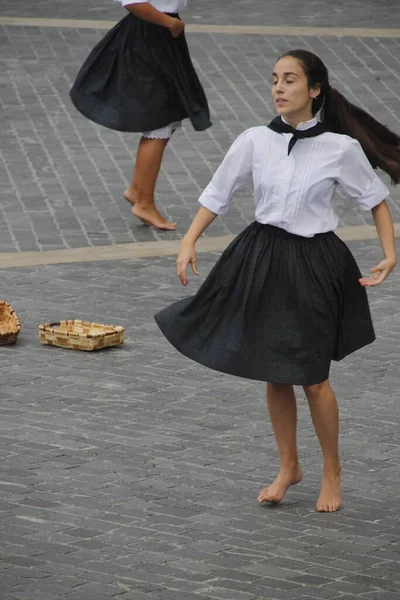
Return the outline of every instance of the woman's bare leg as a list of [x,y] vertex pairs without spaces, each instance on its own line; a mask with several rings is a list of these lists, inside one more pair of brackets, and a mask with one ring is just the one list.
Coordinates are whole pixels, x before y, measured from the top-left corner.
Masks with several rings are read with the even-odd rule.
[[157,178],[159,173],[164,152],[169,140],[165,138],[159,139],[148,138],[142,137],[139,143],[136,159],[135,168],[131,184],[124,193],[124,197],[132,204],[132,213],[137,217],[147,224],[161,229],[172,230],[176,229],[176,224],[164,218],[158,210],[154,202],[154,196]]
[[321,491],[317,504],[317,510],[320,512],[333,512],[339,509],[341,500],[340,495],[340,467],[338,442],[339,432],[339,411],[335,395],[327,379],[324,383],[303,387],[308,400],[312,419],[323,453],[324,463],[324,474],[322,482]]
[[293,386],[273,383],[267,383],[267,403],[273,429],[280,458],[280,471],[276,479],[269,487],[262,489],[258,497],[258,502],[268,502],[277,503],[281,501],[285,495],[288,488],[292,485],[299,483],[302,477],[302,473],[299,462],[297,450],[296,434],[297,424],[297,409],[295,396]]

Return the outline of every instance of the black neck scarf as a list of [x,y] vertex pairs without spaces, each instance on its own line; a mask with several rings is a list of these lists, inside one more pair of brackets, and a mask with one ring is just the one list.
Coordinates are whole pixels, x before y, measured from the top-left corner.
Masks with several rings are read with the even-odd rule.
[[272,130],[278,133],[289,133],[293,136],[290,140],[288,146],[288,156],[298,139],[314,137],[320,135],[325,132],[330,131],[324,123],[319,122],[315,125],[305,130],[299,130],[292,127],[284,122],[280,116],[276,116],[271,122],[268,127]]

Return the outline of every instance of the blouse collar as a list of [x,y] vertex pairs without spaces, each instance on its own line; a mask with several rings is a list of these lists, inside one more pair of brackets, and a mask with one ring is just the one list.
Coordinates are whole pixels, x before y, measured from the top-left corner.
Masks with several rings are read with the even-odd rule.
[[[318,124],[319,120],[315,115],[312,119],[305,122],[301,122],[296,128],[297,130],[304,131],[311,128]],[[282,116],[281,117],[282,121],[287,125],[289,125]]]

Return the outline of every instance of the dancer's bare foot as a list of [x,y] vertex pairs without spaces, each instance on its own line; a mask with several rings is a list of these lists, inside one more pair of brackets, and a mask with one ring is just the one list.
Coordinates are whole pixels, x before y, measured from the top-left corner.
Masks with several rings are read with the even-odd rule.
[[132,214],[143,221],[147,225],[156,227],[157,229],[166,230],[176,230],[176,223],[169,221],[163,217],[154,204],[147,205],[143,205],[136,202],[132,208]]
[[302,472],[300,466],[298,465],[292,469],[286,470],[281,470],[274,482],[269,487],[262,489],[258,496],[259,503],[268,502],[276,504],[280,502],[284,497],[289,487],[300,482],[302,478]]
[[317,510],[320,512],[334,512],[339,510],[341,502],[340,483],[340,471],[338,474],[324,475],[321,487],[321,492],[317,504]]
[[128,202],[133,206],[135,202],[136,201],[134,192],[129,188],[128,188],[124,191],[123,195],[124,199]]
[[[133,207],[136,201],[135,193],[129,188],[123,193],[123,195],[124,199],[131,204],[132,208]],[[152,224],[145,219],[138,217],[145,225],[150,225]]]

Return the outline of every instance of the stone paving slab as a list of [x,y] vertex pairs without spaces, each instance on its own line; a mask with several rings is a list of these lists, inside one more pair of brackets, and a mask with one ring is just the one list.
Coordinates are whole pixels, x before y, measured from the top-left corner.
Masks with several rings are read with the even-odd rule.
[[[195,23],[235,24],[320,26],[345,27],[350,25],[361,27],[382,27],[393,28],[400,27],[400,6],[397,0],[383,0],[379,3],[374,0],[337,0],[333,3],[320,0],[305,0],[301,2],[294,0],[217,0],[189,0],[189,4],[184,13],[187,21]],[[38,0],[32,5],[23,0],[2,0],[0,15],[66,18],[86,18],[117,19],[121,8],[111,0],[99,0],[95,2],[83,2],[79,0]]]
[[[347,37],[364,38],[391,38],[395,39],[400,38],[400,28],[354,27],[304,26],[260,25],[220,24],[186,23],[185,34],[197,33],[242,35],[283,36],[289,38],[295,36],[339,38]],[[113,20],[91,19],[71,19],[65,18],[0,16],[0,26],[38,27],[55,28],[96,29],[107,31],[113,27],[117,21]]]
[[[400,63],[400,39],[291,37],[235,35],[221,34],[190,34],[189,38],[194,60],[210,101],[214,127],[203,133],[194,133],[189,126],[177,134],[167,151],[158,188],[158,202],[165,212],[179,224],[179,233],[158,233],[139,224],[131,217],[129,207],[122,197],[122,191],[131,174],[138,136],[118,133],[96,126],[82,117],[69,102],[68,92],[79,67],[91,49],[104,32],[90,29],[13,27],[1,27],[0,58],[2,66],[0,105],[5,124],[0,132],[0,252],[46,250],[135,242],[177,239],[186,230],[198,207],[197,198],[209,180],[232,141],[247,127],[267,123],[274,114],[269,89],[270,72],[276,58],[290,46],[302,46],[315,51],[323,57],[332,71],[333,83],[348,95],[349,99],[360,104],[394,129],[399,131]],[[236,198],[231,210],[224,219],[213,224],[208,233],[213,236],[236,234],[254,218],[250,188],[245,188]],[[371,221],[369,215],[356,210],[352,203],[338,196],[337,207],[342,225],[362,225]],[[390,204],[395,222],[400,220],[400,191],[394,188]]]
[[[0,348],[0,444],[2,451],[0,486],[0,596],[2,600],[104,600],[112,597],[127,600],[257,600],[342,599],[389,600],[397,598],[400,581],[399,506],[400,424],[398,363],[400,342],[399,273],[369,294],[378,338],[374,344],[332,367],[332,379],[341,406],[341,448],[344,478],[344,505],[334,516],[315,513],[322,462],[303,394],[299,391],[299,448],[306,476],[279,507],[260,508],[255,502],[259,489],[275,475],[278,463],[271,428],[266,416],[263,384],[214,373],[180,356],[160,335],[152,317],[155,312],[177,298],[194,292],[217,258],[217,252],[199,255],[200,277],[185,290],[179,286],[174,271],[174,257],[2,270],[2,284],[23,325],[17,346]],[[86,354],[39,345],[36,325],[44,321],[78,317],[126,325],[126,343],[123,347]],[[364,273],[381,258],[378,241],[349,244]]]
[[[180,243],[179,239],[167,242],[161,241],[112,245],[99,247],[80,248],[46,251],[20,252],[4,252],[0,254],[0,269],[8,268],[27,267],[88,262],[96,262],[145,259],[156,257],[175,256],[179,253]],[[344,242],[374,240],[378,239],[376,227],[371,225],[337,228],[336,233]],[[234,235],[211,237],[201,236],[196,245],[198,253],[219,252],[224,250],[235,237]],[[400,237],[400,223],[394,223],[394,234],[396,238]]]

